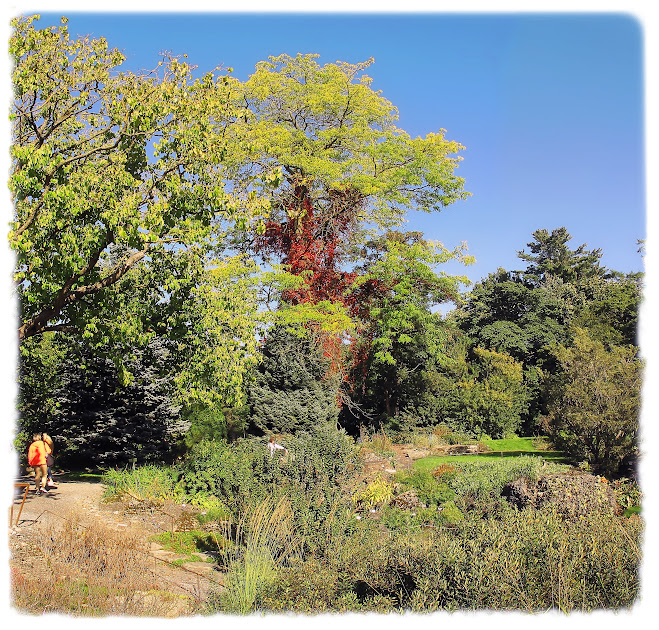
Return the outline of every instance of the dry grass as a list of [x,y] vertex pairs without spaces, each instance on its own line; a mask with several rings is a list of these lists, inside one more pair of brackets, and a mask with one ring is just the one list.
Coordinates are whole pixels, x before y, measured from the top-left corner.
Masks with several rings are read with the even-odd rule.
[[57,527],[37,530],[26,551],[12,562],[11,587],[13,606],[22,612],[37,614],[49,612],[69,614],[77,616],[95,616],[118,615],[169,617],[192,613],[189,600],[161,590],[153,571],[154,561],[148,554],[146,543],[136,535],[117,531],[96,522],[83,522],[77,514],[72,514]]
[[391,439],[382,431],[370,436],[365,436],[358,448],[361,453],[374,453],[380,456],[389,456],[394,454],[394,445]]

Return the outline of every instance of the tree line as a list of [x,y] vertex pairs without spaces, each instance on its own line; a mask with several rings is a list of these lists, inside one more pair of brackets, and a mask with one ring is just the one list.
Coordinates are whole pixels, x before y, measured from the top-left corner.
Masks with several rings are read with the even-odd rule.
[[[404,432],[445,427],[468,436],[546,433],[577,459],[608,473],[631,467],[636,453],[641,370],[636,331],[643,276],[603,268],[600,250],[570,249],[567,229],[536,230],[526,252],[519,252],[525,270],[497,270],[466,293],[467,277],[446,275],[440,265],[452,260],[471,263],[464,244],[453,249],[401,228],[407,211],[438,212],[469,195],[457,171],[463,148],[442,130],[415,139],[397,126],[397,111],[364,73],[372,62],[319,64],[316,55],[278,56],[259,63],[247,81],[238,80],[227,67],[199,76],[185,58],[164,57],[152,72],[122,71],[123,56],[103,39],[71,38],[65,23],[38,29],[38,15],[15,19],[9,48],[14,61],[10,187],[15,208],[9,239],[16,256],[15,283],[20,312],[19,429],[25,434],[38,428],[59,437],[62,459],[74,465],[107,465],[172,458],[202,438],[234,439],[247,434],[293,433],[322,423],[357,434],[360,428]],[[450,302],[456,307],[443,317],[437,307]]]

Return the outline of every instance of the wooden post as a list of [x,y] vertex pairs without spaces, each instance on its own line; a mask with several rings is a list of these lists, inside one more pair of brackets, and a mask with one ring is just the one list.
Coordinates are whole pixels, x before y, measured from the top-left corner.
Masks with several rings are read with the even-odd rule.
[[[24,492],[23,497],[19,511],[16,521],[16,525],[18,524],[27,495],[29,491],[30,483],[19,483],[15,483],[13,487],[18,488],[24,487]],[[12,526],[13,522],[14,499],[13,498],[11,507],[10,526]]]

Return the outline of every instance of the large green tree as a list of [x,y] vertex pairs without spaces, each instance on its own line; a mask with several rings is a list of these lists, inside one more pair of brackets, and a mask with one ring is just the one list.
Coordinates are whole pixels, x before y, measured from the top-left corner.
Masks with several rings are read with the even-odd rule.
[[236,124],[222,130],[232,141],[232,152],[226,159],[232,166],[233,180],[242,184],[242,188],[261,194],[263,181],[272,181],[276,186],[272,194],[273,216],[279,220],[304,215],[306,198],[310,199],[314,212],[322,214],[328,221],[343,213],[350,213],[356,222],[368,221],[381,225],[399,222],[410,207],[426,211],[439,210],[468,195],[463,189],[463,180],[454,173],[459,161],[457,154],[463,148],[459,143],[445,139],[443,130],[414,139],[396,126],[398,112],[392,103],[371,87],[372,80],[364,72],[374,60],[356,64],[341,62],[318,65],[315,54],[293,56],[283,55],[258,63],[255,72],[247,81],[229,80]]
[[566,283],[577,283],[587,278],[602,277],[606,275],[606,269],[599,264],[602,254],[601,249],[587,250],[585,243],[572,250],[567,246],[572,237],[564,226],[550,232],[545,229],[536,230],[533,234],[534,240],[526,245],[530,249],[528,253],[523,250],[517,253],[519,258],[529,263],[524,273],[525,278],[539,284],[549,277],[559,278]]
[[349,382],[357,409],[357,417],[374,421],[388,421],[399,414],[409,397],[409,390],[414,388],[421,370],[428,359],[437,316],[432,309],[446,302],[459,300],[460,286],[468,282],[465,276],[452,276],[443,272],[439,266],[454,259],[466,264],[473,262],[463,245],[449,252],[441,243],[426,240],[419,232],[388,231],[381,237],[369,240],[360,249],[359,256],[362,261],[357,267],[358,277],[352,288],[357,300],[357,316],[359,320],[359,333],[354,341],[352,373]]
[[[22,359],[19,365],[19,427],[26,439],[35,431],[46,431],[55,438],[57,459],[59,466],[108,466],[123,465],[136,458],[140,463],[159,461],[170,458],[188,425],[182,419],[180,405],[173,396],[176,356],[175,343],[157,337],[143,347],[134,347],[124,360],[133,377],[128,384],[122,381],[114,363],[82,341],[53,333],[28,338],[21,348]],[[18,445],[24,453],[24,443]]]
[[452,315],[457,324],[472,340],[473,346],[507,353],[523,364],[525,381],[530,399],[524,430],[530,432],[536,430],[536,419],[547,413],[546,398],[542,385],[544,376],[561,370],[552,348],[558,345],[570,347],[572,343],[572,327],[587,328],[593,337],[609,345],[635,344],[642,285],[642,274],[621,274],[607,269],[600,264],[601,250],[587,250],[585,244],[573,250],[567,245],[572,238],[564,227],[550,231],[538,230],[533,233],[534,240],[528,244],[530,253],[518,252],[519,257],[529,264],[524,270],[515,271],[499,270],[477,284],[460,307]]
[[[21,307],[20,340],[50,330],[96,333],[97,329],[137,337],[145,333],[135,312],[122,317],[122,301],[108,291],[141,265],[150,268],[154,297],[164,298],[192,268],[189,263],[191,253],[202,259],[210,253],[219,223],[248,220],[247,201],[239,202],[225,191],[220,162],[227,143],[217,129],[226,116],[229,99],[223,78],[212,74],[194,80],[191,67],[180,59],[164,59],[153,72],[141,74],[120,71],[123,55],[109,48],[104,39],[70,38],[64,18],[61,26],[36,29],[34,17],[15,19],[9,48],[15,64],[13,74],[12,135],[10,187],[16,211],[8,240],[17,257],[15,279]],[[141,282],[137,272],[131,282]]]
[[[241,378],[251,361],[254,329],[238,312],[251,313],[245,293],[232,287],[244,276],[244,264],[226,262],[222,251],[228,232],[247,229],[249,222],[267,211],[268,199],[226,192],[222,161],[228,147],[220,127],[231,122],[231,100],[226,76],[214,72],[194,79],[193,68],[182,59],[165,58],[154,71],[137,74],[120,70],[124,57],[103,39],[70,38],[64,17],[60,26],[36,29],[37,16],[14,19],[9,51],[14,59],[10,188],[15,208],[8,241],[16,256],[15,282],[20,306],[19,341],[49,332],[71,333],[114,359],[124,384],[130,381],[123,352],[133,344],[144,345],[156,335],[176,337],[188,354],[180,353],[179,391],[189,398],[224,397],[229,404],[241,395]],[[227,282],[227,265],[238,275]],[[221,271],[224,279],[219,287],[216,278]]]
[[588,330],[576,328],[573,343],[570,347],[559,346],[556,351],[561,369],[550,378],[548,415],[544,420],[545,427],[558,446],[579,461],[586,460],[594,470],[607,474],[626,473],[635,462],[638,452],[638,437],[642,372],[643,367],[634,346],[607,346],[592,337]]

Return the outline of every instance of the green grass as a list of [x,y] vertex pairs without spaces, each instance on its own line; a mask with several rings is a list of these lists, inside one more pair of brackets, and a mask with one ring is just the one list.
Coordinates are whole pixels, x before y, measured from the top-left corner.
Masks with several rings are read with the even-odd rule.
[[486,438],[481,441],[488,446],[494,451],[528,451],[532,452],[538,450],[535,445],[536,439],[531,437],[515,438],[493,439]]
[[431,470],[442,464],[457,462],[481,462],[490,459],[495,460],[526,455],[540,457],[548,462],[567,463],[567,457],[560,451],[538,449],[539,439],[532,437],[493,439],[485,438],[480,441],[490,447],[493,451],[476,455],[456,455],[432,456],[417,460],[414,464],[414,469]]
[[623,513],[623,516],[628,517],[634,514],[640,515],[642,510],[641,506],[636,506],[625,509]]

